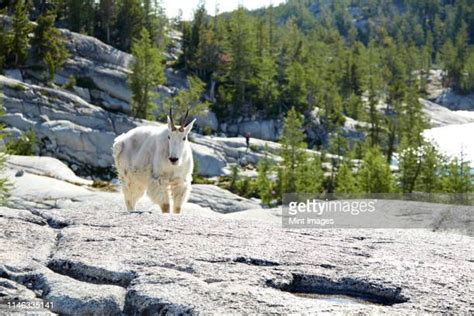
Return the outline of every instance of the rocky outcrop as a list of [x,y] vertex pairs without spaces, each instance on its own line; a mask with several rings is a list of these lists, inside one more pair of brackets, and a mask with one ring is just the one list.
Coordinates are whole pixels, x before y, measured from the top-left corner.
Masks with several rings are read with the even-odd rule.
[[[163,215],[147,199],[141,200],[136,212],[125,211],[120,192],[102,192],[67,182],[72,172],[63,166],[56,172],[42,167],[48,157],[31,158],[11,157],[15,164],[8,163],[5,172],[14,187],[8,208],[0,209],[0,313],[25,313],[24,307],[6,307],[7,302],[36,302],[40,307],[29,311],[39,313],[106,315],[126,314],[131,315],[171,313],[201,314],[220,313],[371,314],[466,313],[473,305],[469,294],[473,270],[472,237],[446,232],[434,232],[424,229],[285,229],[281,225],[281,209],[257,209],[221,214],[254,205],[248,201],[224,201],[225,197],[233,199],[227,192],[208,186],[195,186],[193,194],[201,197],[202,206],[187,202],[181,215]],[[423,214],[429,220],[430,205],[386,200],[383,210],[398,209],[398,218],[417,223]],[[212,203],[220,198],[223,205]],[[51,165],[61,166],[57,161]]]
[[[6,132],[20,133],[31,129],[35,132],[40,143],[41,154],[53,156],[67,162],[71,166],[85,174],[110,173],[113,163],[111,148],[115,137],[137,126],[145,124],[160,124],[151,122],[133,119],[129,116],[118,113],[112,113],[90,103],[66,90],[49,88],[22,82],[0,75],[0,84],[4,93],[3,102],[6,113],[0,119],[8,128]],[[196,144],[193,148],[196,161],[200,167],[200,175],[213,176],[225,174],[226,160],[214,153],[212,149]]]
[[32,174],[56,179],[78,185],[92,185],[94,181],[86,180],[75,175],[73,171],[60,161],[54,158],[50,157],[27,156],[7,155],[6,167],[18,171],[17,177],[22,176],[25,171]]
[[474,93],[467,95],[461,95],[457,94],[450,89],[447,89],[435,99],[436,103],[440,104],[452,110],[461,110],[474,111]]
[[243,198],[237,195],[213,185],[193,185],[191,197],[189,201],[204,207],[207,207],[217,212],[226,214],[229,213],[252,209],[257,209],[261,208],[259,203]]
[[[113,315],[123,312],[129,315],[171,313],[199,314],[204,313],[307,313],[372,314],[463,313],[472,308],[472,301],[469,295],[472,263],[471,239],[457,235],[435,233],[424,230],[284,230],[280,226],[250,221],[209,218],[189,215],[165,216],[154,213],[130,213],[108,208],[95,211],[84,203],[80,209],[73,210],[29,212],[2,208],[0,212],[0,247],[0,283],[15,288],[3,300],[30,300],[32,290],[37,292],[39,299],[52,303],[51,311],[61,314]],[[67,224],[60,228],[46,224],[46,217],[49,223],[63,222]]]
[[274,141],[278,140],[282,131],[283,124],[281,120],[254,120],[245,122],[235,123],[221,124],[220,129],[231,136],[237,136],[239,135],[244,136],[250,133],[251,137],[266,140]]
[[[5,169],[3,173],[12,185],[12,196],[9,201],[9,205],[29,209],[76,209],[85,203],[92,207],[99,209],[107,206],[116,209],[124,209],[123,199],[119,186],[108,186],[109,192],[98,191],[90,180],[86,180],[79,177],[63,163],[56,159],[49,157],[8,156]],[[213,185],[193,185],[192,191],[189,203],[185,205],[183,213],[198,212],[212,216],[251,209],[257,209],[261,208],[258,202],[246,199]],[[159,208],[145,196],[136,208],[143,211],[160,212]]]
[[423,107],[423,111],[426,115],[430,121],[430,125],[433,127],[439,127],[448,125],[461,124],[465,124],[474,122],[474,115],[471,116],[467,115],[465,111],[454,111],[440,105],[424,99],[418,99]]

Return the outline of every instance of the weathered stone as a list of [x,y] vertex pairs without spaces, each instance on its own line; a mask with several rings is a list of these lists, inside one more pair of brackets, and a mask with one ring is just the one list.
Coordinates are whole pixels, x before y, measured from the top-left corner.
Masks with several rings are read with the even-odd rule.
[[253,201],[241,197],[228,191],[213,185],[193,185],[191,196],[189,201],[204,207],[208,207],[216,212],[226,214],[226,213],[237,212],[250,209],[256,209],[261,208],[259,204]]
[[195,124],[201,128],[208,128],[212,130],[213,131],[217,131],[218,129],[219,123],[217,119],[217,117],[215,113],[209,110],[203,114],[195,118],[197,119]]
[[6,163],[7,167],[16,170],[21,170],[29,172],[29,173],[52,178],[79,185],[92,185],[92,180],[86,180],[76,176],[72,170],[68,168],[65,164],[55,158],[49,157],[26,156],[8,155]]
[[[103,313],[121,307],[121,294],[125,292],[124,313],[135,315],[146,313],[180,312],[193,313],[364,313],[458,313],[470,309],[468,291],[472,272],[471,238],[449,233],[442,234],[421,230],[285,230],[278,226],[254,222],[204,218],[193,216],[168,216],[146,213],[108,213],[87,212],[86,222],[62,228],[57,247],[47,265],[62,277],[35,269],[25,275],[38,274],[58,297],[48,293],[45,298],[68,302],[76,298],[78,311],[89,311],[93,298],[107,294],[109,301],[100,301]],[[369,301],[340,304],[329,296],[317,299],[296,294],[303,293],[319,293],[360,296]],[[80,219],[81,211],[66,213]],[[65,309],[56,312],[67,312],[69,304],[59,305]],[[21,278],[8,274],[10,278],[20,280]],[[124,292],[118,286],[126,286]],[[84,293],[95,293],[92,297]]]
[[18,69],[5,69],[4,72],[5,76],[16,80],[21,81],[23,80],[23,77],[20,70]]
[[454,111],[440,105],[424,99],[419,98],[419,100],[423,107],[423,111],[429,119],[432,127],[438,127],[455,124],[465,124],[469,123],[474,122],[474,116],[470,117],[462,114],[463,112]]
[[435,102],[448,108],[452,110],[465,110],[474,111],[474,93],[469,94],[464,96],[457,94],[450,89],[443,90],[443,93],[436,98]]
[[283,126],[281,121],[277,120],[261,120],[259,121],[251,121],[243,122],[235,124],[227,124],[225,127],[226,132],[230,134],[237,135],[243,135],[250,134],[252,138],[257,138],[265,140],[269,140],[273,141],[278,140],[282,131]]

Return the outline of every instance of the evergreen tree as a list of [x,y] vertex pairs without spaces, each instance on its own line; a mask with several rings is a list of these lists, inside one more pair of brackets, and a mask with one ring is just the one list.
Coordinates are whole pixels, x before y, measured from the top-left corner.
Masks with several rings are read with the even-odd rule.
[[374,147],[369,149],[368,149],[364,156],[361,167],[357,176],[359,187],[362,192],[369,193],[388,193],[392,192],[394,188],[392,174],[390,168],[378,147]]
[[240,7],[232,16],[230,23],[231,32],[232,36],[230,40],[231,65],[228,77],[233,83],[232,95],[233,107],[235,112],[238,108],[239,113],[244,113],[248,112],[248,103],[251,86],[250,84],[254,75],[256,53],[254,44],[252,40],[254,37],[252,33],[251,23],[243,7]]
[[11,51],[11,33],[7,32],[6,28],[0,20],[0,73],[3,69],[3,67],[7,60],[7,56],[9,56]]
[[418,191],[427,193],[436,192],[440,190],[441,186],[442,161],[442,157],[438,151],[436,147],[430,144],[425,144],[423,147],[423,164],[421,169],[417,186]]
[[13,55],[13,65],[18,66],[23,65],[26,60],[27,55],[28,51],[28,41],[29,43],[28,35],[32,28],[29,21],[28,16],[25,0],[17,0],[14,9],[14,14],[12,20],[12,43],[11,52]]
[[116,0],[99,0],[99,14],[100,18],[98,22],[98,37],[106,43],[111,44],[112,42],[112,26],[114,25],[117,15],[116,5],[117,6]]
[[129,86],[132,92],[132,110],[135,117],[145,119],[151,117],[151,112],[155,105],[153,98],[155,94],[156,87],[164,82],[164,71],[161,54],[157,48],[153,47],[148,31],[143,28],[138,39],[135,40],[132,46],[132,52],[134,59],[131,65],[131,69],[132,73],[129,77]]
[[464,161],[463,155],[461,153],[461,158],[455,158],[450,161],[445,167],[442,182],[443,188],[443,192],[450,193],[467,193],[473,191],[473,177],[470,170],[469,162]]
[[321,161],[319,156],[311,156],[302,152],[301,162],[300,160],[299,163],[296,167],[295,174],[296,175],[295,182],[295,192],[302,193],[307,193],[316,194],[322,191],[322,185],[324,177],[323,172],[321,166]]
[[298,167],[302,165],[306,159],[306,145],[304,141],[305,137],[302,128],[302,119],[294,107],[288,113],[285,119],[282,136],[280,141],[282,145],[281,152],[281,156],[283,160],[281,166],[281,193],[289,193],[296,192],[297,173]]
[[94,35],[95,4],[94,0],[66,0],[66,14],[68,25],[71,31],[75,32],[84,33],[90,35]]
[[168,113],[171,106],[175,113],[186,113],[189,109],[189,114],[192,116],[198,116],[203,114],[208,108],[210,104],[206,101],[202,102],[202,97],[205,89],[205,85],[199,78],[190,76],[188,79],[189,83],[189,89],[182,89],[177,95],[172,97],[165,100],[164,109],[163,113]]
[[126,51],[130,51],[132,44],[132,39],[135,39],[141,37],[144,26],[144,16],[145,14],[140,0],[122,0],[119,9],[115,26],[117,33],[117,46],[122,50]]
[[337,173],[336,177],[336,181],[335,192],[338,193],[348,194],[357,192],[357,182],[355,177],[350,166],[350,162],[344,161],[340,166]]
[[[11,188],[11,184],[6,177],[0,177],[0,205],[4,205],[6,202],[9,196],[9,192]],[[6,155],[2,148],[0,152],[0,172],[2,172],[5,166],[6,156]],[[1,89],[0,90],[0,109],[2,109],[0,115],[3,115],[3,95]],[[0,134],[0,141],[1,141],[5,134],[1,133]],[[3,130],[3,125],[0,125],[0,131]],[[1,85],[0,88],[2,88]]]
[[32,40],[32,50],[34,54],[34,58],[39,61],[40,61],[47,67],[49,75],[49,81],[53,81],[57,69],[62,67],[68,56],[68,52],[61,34],[59,30],[54,27],[55,16],[51,14],[47,14],[39,17],[37,21],[38,24],[34,32],[34,36]]
[[272,183],[269,178],[271,169],[271,162],[268,156],[268,148],[265,149],[265,154],[264,158],[260,160],[257,167],[257,171],[258,175],[257,174],[256,184],[260,198],[261,198],[262,204],[267,205],[271,203],[273,195]]
[[410,193],[414,191],[417,181],[422,169],[423,163],[423,148],[416,145],[414,146],[411,144],[404,144],[400,151],[399,157],[400,187],[402,192]]

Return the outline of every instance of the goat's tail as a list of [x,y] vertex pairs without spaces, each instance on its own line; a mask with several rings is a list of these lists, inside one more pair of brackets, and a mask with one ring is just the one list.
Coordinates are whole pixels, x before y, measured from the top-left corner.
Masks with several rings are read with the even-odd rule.
[[115,138],[112,148],[113,156],[115,163],[115,165],[116,169],[120,169],[121,161],[121,155],[123,151],[124,144],[121,137],[123,134]]

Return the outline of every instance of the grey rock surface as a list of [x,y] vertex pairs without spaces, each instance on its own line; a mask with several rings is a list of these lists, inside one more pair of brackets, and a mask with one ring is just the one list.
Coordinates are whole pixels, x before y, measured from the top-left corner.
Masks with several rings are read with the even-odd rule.
[[[100,210],[105,208],[123,210],[124,206],[123,198],[119,187],[112,187],[112,192],[99,191],[91,187],[92,181],[77,177],[72,170],[58,160],[50,157],[8,156],[6,167],[2,175],[7,177],[12,186],[11,197],[8,203],[11,207],[35,210],[42,209],[78,209],[86,202],[91,209]],[[187,214],[198,214],[202,216],[216,216],[227,213],[260,208],[258,203],[238,196],[228,191],[213,185],[193,185],[190,201],[185,206],[183,212]],[[159,207],[153,204],[145,195],[138,205],[137,210],[151,212],[160,212]]]
[[[116,314],[122,311],[131,315],[169,313],[240,313],[379,314],[472,313],[471,279],[473,274],[472,238],[451,233],[435,233],[424,230],[353,230],[333,229],[311,230],[287,230],[278,225],[248,221],[187,215],[169,216],[146,212],[134,213],[104,209],[100,212],[91,212],[84,203],[83,208],[72,211],[62,210],[61,215],[69,224],[61,229],[30,222],[26,217],[8,218],[4,216],[6,209],[0,209],[0,227],[4,234],[0,235],[0,244],[5,251],[0,254],[0,276],[16,285],[39,290],[40,298],[53,303],[53,313],[69,313]],[[367,302],[342,303],[328,295],[318,299],[299,293],[333,293],[350,296],[361,295]],[[43,210],[41,216],[58,216],[51,210]]]
[[[39,313],[106,315],[126,314],[131,315],[168,313],[209,314],[235,313],[239,314],[270,313],[297,314],[425,314],[429,313],[468,314],[472,312],[472,276],[474,272],[472,245],[472,236],[446,232],[434,232],[424,229],[286,229],[281,226],[281,209],[255,209],[237,212],[246,201],[224,201],[234,197],[211,186],[195,186],[193,194],[209,205],[186,204],[182,215],[164,215],[146,199],[141,200],[136,212],[126,211],[119,192],[102,192],[60,180],[53,174],[33,174],[25,167],[23,176],[15,177],[18,166],[8,164],[5,173],[14,184],[10,208],[0,207],[0,304],[0,313],[23,314],[25,309],[5,310],[5,304],[14,299],[30,302],[49,303],[49,311],[43,308],[33,311]],[[386,201],[382,208],[395,210],[407,220],[418,221],[429,218],[432,205],[423,203]]]
[[250,121],[232,124],[226,124],[226,132],[235,136],[240,135],[245,136],[248,132],[252,137],[261,139],[274,141],[278,140],[282,131],[283,126],[282,121],[278,120],[259,120],[257,121]]
[[53,178],[77,185],[92,185],[93,181],[84,179],[77,176],[74,173],[68,166],[57,159],[50,157],[29,156],[7,155],[6,166],[12,169],[25,171],[25,170],[32,174]]
[[424,99],[420,99],[420,103],[421,103],[423,107],[423,111],[429,119],[432,127],[439,127],[454,124],[465,124],[474,122],[474,116],[471,117],[461,114],[462,112],[453,111],[448,108]]
[[214,185],[193,185],[191,196],[189,200],[191,202],[211,209],[219,213],[224,213],[222,214],[237,212],[245,210],[261,208],[259,204],[255,202],[237,195]]

